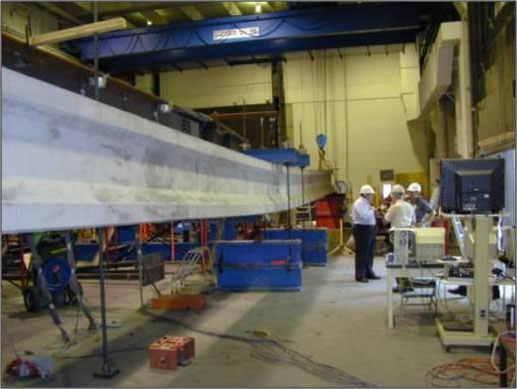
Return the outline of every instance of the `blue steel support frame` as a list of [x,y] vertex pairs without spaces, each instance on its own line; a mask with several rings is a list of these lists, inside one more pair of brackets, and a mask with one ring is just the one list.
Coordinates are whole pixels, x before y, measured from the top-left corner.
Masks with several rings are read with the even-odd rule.
[[310,165],[310,157],[308,154],[302,153],[298,150],[294,148],[287,148],[283,149],[252,149],[243,151],[244,154],[276,164],[280,164],[286,166],[297,166],[301,168],[304,168]]
[[[232,17],[177,24],[167,26],[142,28],[103,34],[99,35],[99,56],[104,66],[114,70],[122,71],[139,67],[156,68],[178,62],[187,61],[201,61],[217,58],[226,58],[270,54],[275,55],[285,52],[332,48],[350,46],[414,42],[416,34],[422,27],[422,15],[434,13],[433,5],[429,3],[392,3],[390,4],[364,4],[352,6],[302,11],[294,11]],[[93,44],[91,39],[81,39],[70,43],[72,47],[80,52],[83,59],[90,61],[93,57]],[[231,30],[241,33],[239,37],[225,38],[220,36]]]

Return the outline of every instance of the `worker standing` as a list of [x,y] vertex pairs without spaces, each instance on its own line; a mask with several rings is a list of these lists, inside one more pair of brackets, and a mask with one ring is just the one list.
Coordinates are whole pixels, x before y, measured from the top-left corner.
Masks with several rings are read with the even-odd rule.
[[431,219],[434,213],[432,208],[428,202],[421,196],[421,185],[417,183],[413,183],[408,186],[407,191],[410,204],[414,207],[415,212],[416,226],[426,227]]
[[[407,228],[414,227],[416,223],[415,211],[412,205],[407,202],[403,199],[405,191],[402,185],[394,185],[391,192],[392,203],[385,216],[385,221],[391,223],[391,228]],[[393,291],[397,292],[410,290],[408,278],[397,278],[396,280],[398,285]]]
[[373,265],[376,229],[376,222],[374,209],[371,204],[375,193],[373,189],[370,185],[363,185],[360,189],[360,196],[354,203],[352,212],[353,230],[353,234],[355,242],[355,281],[364,283],[369,282],[369,279],[379,279],[380,277],[376,276],[373,270]]
[[415,211],[411,204],[410,204],[403,199],[405,191],[402,185],[394,185],[391,192],[392,203],[385,216],[385,220],[390,223],[392,228],[408,228],[412,227],[416,224],[416,220]]

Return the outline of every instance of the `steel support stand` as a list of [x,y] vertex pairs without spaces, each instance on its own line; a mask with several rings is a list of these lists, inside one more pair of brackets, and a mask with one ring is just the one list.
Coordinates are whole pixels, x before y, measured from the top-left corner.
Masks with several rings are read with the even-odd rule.
[[144,308],[143,287],[143,255],[141,241],[140,227],[138,224],[135,228],[135,245],[137,256],[138,265],[139,273],[139,294],[140,308]]
[[105,283],[104,262],[105,253],[104,250],[104,228],[99,228],[97,229],[99,244],[99,259],[100,281],[101,316],[102,326],[102,353],[103,361],[101,371],[93,374],[94,378],[103,378],[108,379],[118,374],[120,370],[112,365],[112,363],[109,358],[107,331],[106,308]]
[[24,260],[24,246],[23,241],[24,237],[23,234],[18,234],[19,238],[20,258],[20,266],[21,284],[22,290],[26,288],[28,284],[27,268],[26,268]]
[[[98,33],[94,33],[93,40],[94,38],[94,98],[97,102],[99,99],[99,87],[98,72],[99,68],[98,47]],[[94,23],[98,22],[98,5],[96,1],[92,1],[93,9]]]
[[175,238],[174,223],[172,220],[170,223],[171,233],[171,237],[170,235],[171,241],[171,261],[174,262],[175,260]]
[[[306,222],[304,219],[302,222],[302,229],[303,227],[302,234],[302,245],[301,256],[303,267],[307,267],[305,263],[305,252],[304,247],[306,240],[305,241],[306,235],[305,237],[306,233],[305,226],[306,228]],[[301,171],[301,179],[302,203],[302,207],[305,206],[304,175],[304,169],[302,166]]]
[[70,286],[74,294],[81,309],[89,321],[89,330],[95,331],[97,327],[96,323],[84,301],[83,293],[81,291],[78,284],[76,272],[76,263],[73,251],[71,239],[71,234],[68,230],[65,234],[65,239],[67,251],[67,260],[71,270]]
[[439,318],[435,320],[439,335],[443,345],[448,349],[452,346],[483,346],[488,347],[494,340],[489,331],[489,305],[490,301],[489,292],[490,288],[489,284],[490,266],[489,236],[492,225],[492,219],[495,215],[483,215],[475,214],[472,219],[472,223],[474,223],[474,277],[473,282],[474,292],[473,331],[447,331]]
[[36,248],[36,240],[33,234],[30,238],[30,242],[32,257],[32,263],[34,267],[37,274],[38,280],[38,287],[42,295],[46,298],[48,302],[49,312],[52,319],[55,325],[57,326],[61,333],[61,335],[65,344],[69,344],[71,340],[66,331],[63,327],[59,314],[52,300],[52,296],[50,292],[45,278],[43,274],[41,262],[41,258]]
[[289,165],[286,165],[287,179],[287,219],[288,219],[287,223],[288,235],[288,239],[291,239],[291,227],[292,229],[291,220],[291,206],[290,185],[290,180]]

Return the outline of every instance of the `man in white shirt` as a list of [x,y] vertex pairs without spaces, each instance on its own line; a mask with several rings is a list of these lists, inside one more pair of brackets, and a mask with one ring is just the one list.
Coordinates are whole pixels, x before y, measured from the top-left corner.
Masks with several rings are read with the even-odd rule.
[[360,197],[354,203],[352,211],[353,230],[353,234],[355,242],[355,277],[356,281],[365,283],[372,279],[380,279],[373,271],[373,265],[375,241],[376,229],[376,221],[374,209],[371,204],[375,193],[373,189],[370,185],[363,185],[360,189]]
[[[394,185],[391,193],[392,203],[385,216],[385,221],[391,223],[391,228],[407,228],[414,227],[416,223],[416,218],[415,211],[412,205],[404,200],[403,199],[405,191],[403,186],[399,185]],[[409,290],[409,283],[407,278],[398,278],[396,279],[398,286],[394,290],[394,292],[405,291]]]
[[403,200],[405,189],[400,185],[394,185],[392,189],[391,195],[392,199],[392,204],[388,210],[385,216],[385,220],[390,223],[392,228],[408,228],[414,226],[416,222],[415,210],[414,210],[413,206],[404,200]]

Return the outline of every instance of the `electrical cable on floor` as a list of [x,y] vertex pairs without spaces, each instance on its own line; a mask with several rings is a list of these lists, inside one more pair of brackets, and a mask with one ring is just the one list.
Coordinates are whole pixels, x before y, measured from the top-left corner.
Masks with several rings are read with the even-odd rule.
[[[158,320],[170,322],[187,329],[205,335],[230,340],[243,342],[249,345],[253,348],[251,355],[254,358],[267,362],[281,362],[293,365],[304,371],[325,381],[335,383],[342,387],[375,387],[375,386],[345,372],[327,364],[319,363],[293,349],[286,346],[276,339],[268,337],[268,334],[264,333],[261,337],[255,337],[244,336],[222,333],[196,327],[173,318],[169,316],[155,314],[144,308],[143,307],[142,312]],[[84,359],[94,357],[102,356],[102,352],[96,353],[73,356],[53,356],[59,359]],[[145,350],[148,346],[135,346],[121,349],[110,350],[111,354],[124,352]],[[260,331],[253,331],[258,336],[260,335]]]
[[[499,386],[499,375],[497,371],[493,369],[490,359],[486,358],[467,358],[461,359],[456,362],[448,363],[434,367],[426,373],[426,380],[429,385],[435,387],[459,387],[461,380],[469,381],[478,384]],[[451,383],[449,386],[445,382]]]
[[[509,372],[510,371],[515,369],[515,363],[511,366],[504,370],[500,370],[497,366],[495,362],[495,355],[497,347],[498,347],[501,336],[512,334],[515,336],[515,331],[507,331],[498,334],[494,342],[491,353],[490,362],[493,369],[499,374],[504,374]],[[504,347],[501,343],[500,347]]]
[[290,364],[310,374],[328,382],[332,382],[344,387],[373,387],[375,386],[332,366],[316,362],[300,353],[284,345],[279,341],[269,337],[249,337],[216,332],[196,327],[173,318],[169,316],[155,314],[144,308],[141,310],[146,314],[158,320],[167,321],[204,335],[244,342],[253,347],[251,355],[257,359],[270,362],[282,362]]

